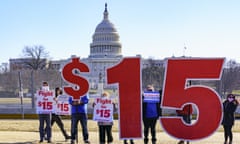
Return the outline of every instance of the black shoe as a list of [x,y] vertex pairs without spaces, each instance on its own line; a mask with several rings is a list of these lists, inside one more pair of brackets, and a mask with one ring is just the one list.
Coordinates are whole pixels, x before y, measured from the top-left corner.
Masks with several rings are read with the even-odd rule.
[[75,144],[74,140],[71,140],[71,144]]
[[47,143],[52,143],[51,140],[48,140]]
[[90,141],[86,140],[83,142],[86,144],[90,144]]
[[177,143],[179,144],[184,144],[184,140],[183,142],[182,140]]
[[42,138],[39,142],[40,143],[44,142],[43,141]]
[[65,141],[69,140],[70,138],[71,140],[71,136],[65,136]]

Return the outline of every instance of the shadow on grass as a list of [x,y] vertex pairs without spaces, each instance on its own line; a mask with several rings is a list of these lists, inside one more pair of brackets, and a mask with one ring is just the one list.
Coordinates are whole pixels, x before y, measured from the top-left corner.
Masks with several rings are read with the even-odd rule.
[[[0,144],[47,144],[47,142],[45,142],[39,143],[38,141],[34,141],[30,142],[31,141],[27,142],[11,142],[7,143],[9,142],[3,142],[5,143],[0,142]],[[53,141],[52,144],[68,144],[71,142],[69,141]]]
[[4,142],[6,143],[0,143],[1,144],[36,144],[36,142],[20,142],[8,143]]

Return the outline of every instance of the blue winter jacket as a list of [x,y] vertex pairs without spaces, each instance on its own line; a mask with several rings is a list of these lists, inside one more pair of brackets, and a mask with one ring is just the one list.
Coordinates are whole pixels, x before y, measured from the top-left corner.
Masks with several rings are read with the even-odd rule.
[[69,98],[69,104],[71,104],[71,113],[73,114],[82,113],[86,114],[87,112],[87,104],[89,100],[88,96],[86,95],[84,96],[82,96],[80,100],[81,104],[74,104],[74,101],[72,97]]
[[[161,114],[160,103],[161,99],[160,97],[160,101],[158,102],[144,102],[143,100],[143,106],[142,104],[143,111],[142,109],[143,114],[143,118],[158,118]],[[147,92],[149,92],[148,90]],[[153,93],[155,93],[154,91]],[[161,93],[160,96],[161,97]]]

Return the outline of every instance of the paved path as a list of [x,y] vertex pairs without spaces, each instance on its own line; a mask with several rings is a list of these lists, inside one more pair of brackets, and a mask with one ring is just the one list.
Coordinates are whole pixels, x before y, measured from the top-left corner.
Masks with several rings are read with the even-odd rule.
[[[24,132],[0,131],[0,144],[37,144],[39,139],[39,133],[37,132]],[[217,132],[205,139],[191,142],[193,144],[223,144],[223,133],[221,132]],[[177,144],[177,140],[169,136],[165,133],[160,131],[157,135],[158,140],[157,144]],[[65,142],[64,138],[60,132],[53,132],[53,135],[52,140],[54,144],[69,144],[70,142],[71,141]],[[89,132],[91,144],[98,144],[98,133],[96,132]],[[122,141],[118,139],[118,134],[117,132],[113,132],[114,140],[114,144],[123,144],[123,142]],[[240,133],[234,133],[234,139],[233,144],[239,144],[240,142]],[[134,140],[136,144],[143,144],[142,138],[138,140]],[[81,140],[82,138],[83,137],[79,136],[79,144],[83,143],[82,142]]]

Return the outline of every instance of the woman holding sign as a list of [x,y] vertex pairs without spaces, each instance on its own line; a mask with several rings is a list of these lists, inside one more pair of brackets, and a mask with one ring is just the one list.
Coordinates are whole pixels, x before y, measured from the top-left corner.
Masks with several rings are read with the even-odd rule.
[[[64,128],[64,124],[63,123],[60,115],[59,115],[55,112],[53,112],[51,116],[51,125],[52,127],[55,122],[56,122],[58,126],[62,132],[65,138],[65,140],[71,139],[71,136],[69,136]],[[57,99],[60,94],[61,96],[63,92],[61,88],[60,87],[56,87],[55,90],[55,95],[54,102],[55,100],[55,105],[57,105]]]
[[116,108],[114,103],[113,102],[109,97],[109,93],[107,92],[103,92],[103,95],[102,93],[101,98],[96,98],[94,104],[93,102],[94,111],[94,115],[93,120],[98,121],[99,133],[99,138],[100,144],[105,144],[105,134],[107,134],[107,143],[109,144],[113,142],[112,130],[113,120],[113,112]]

